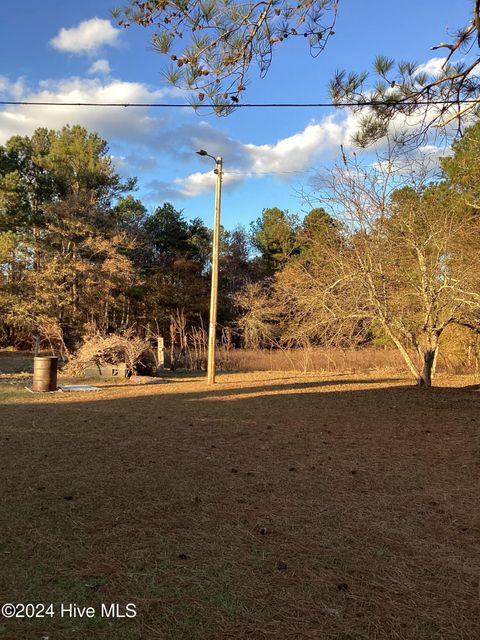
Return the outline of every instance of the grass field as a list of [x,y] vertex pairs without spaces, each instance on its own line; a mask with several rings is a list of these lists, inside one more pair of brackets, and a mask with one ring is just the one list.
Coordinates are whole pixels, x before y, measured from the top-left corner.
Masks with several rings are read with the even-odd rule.
[[[1,501],[0,557],[0,602],[55,603],[54,618],[11,620],[0,619],[1,640],[86,640],[292,640],[296,639],[349,640],[476,640],[480,637],[479,606],[480,551],[479,478],[480,395],[468,378],[441,378],[442,387],[422,392],[402,378],[375,376],[323,376],[262,372],[261,374],[222,374],[215,389],[208,388],[201,377],[169,374],[167,384],[153,386],[107,385],[98,393],[33,395],[7,376],[0,385]],[[101,603],[136,604],[136,618],[114,620],[99,616]],[[96,615],[92,619],[59,617],[59,603],[95,607]]]

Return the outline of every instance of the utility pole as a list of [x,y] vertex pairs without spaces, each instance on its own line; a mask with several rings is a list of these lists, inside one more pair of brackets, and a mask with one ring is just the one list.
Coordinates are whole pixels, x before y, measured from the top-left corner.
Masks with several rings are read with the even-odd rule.
[[216,167],[214,171],[216,175],[215,206],[213,235],[212,258],[211,292],[208,343],[207,383],[212,386],[215,382],[215,357],[218,292],[219,254],[220,221],[221,203],[221,195],[223,164],[222,156],[216,157],[212,156],[203,150],[196,152],[202,156],[207,156],[213,159],[216,163]]
[[218,292],[219,252],[220,221],[222,177],[223,163],[222,157],[215,158],[216,168],[215,210],[213,236],[212,259],[211,295],[210,308],[209,336],[208,351],[208,357],[207,378],[209,386],[215,384],[215,357]]

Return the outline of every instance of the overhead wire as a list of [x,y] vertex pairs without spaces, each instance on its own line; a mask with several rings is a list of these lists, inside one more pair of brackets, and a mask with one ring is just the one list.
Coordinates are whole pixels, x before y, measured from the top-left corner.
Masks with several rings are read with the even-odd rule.
[[0,100],[0,106],[41,106],[64,107],[111,107],[134,108],[184,108],[201,109],[208,108],[213,109],[226,108],[230,109],[247,108],[346,108],[360,108],[378,106],[396,107],[471,104],[480,102],[478,97],[474,99],[446,100],[429,100],[409,101],[405,100],[393,101],[371,101],[335,103],[331,102],[307,103],[245,103],[225,104],[203,103],[150,103],[106,102],[67,102],[45,101],[24,101]]
[[276,175],[305,173],[306,171],[310,171],[310,168],[305,170],[283,171],[278,171],[274,172],[270,171],[249,171],[225,170],[221,172],[225,175],[236,175],[245,176],[266,175],[270,175],[274,174]]
[[[394,102],[390,101],[373,101],[338,103],[329,102],[311,103],[243,103],[227,105],[181,103],[123,103],[101,102],[65,102],[43,101],[18,101],[0,100],[0,106],[40,106],[63,107],[111,107],[134,108],[207,108],[216,109],[223,107],[236,109],[241,108],[338,108],[346,107],[357,108],[376,106],[387,106],[391,107],[414,106],[449,105],[477,103],[479,99],[462,99],[460,100],[403,101]],[[247,172],[235,171],[224,171],[226,175],[252,176],[261,175],[277,175],[298,174],[308,172],[308,170],[266,172],[258,171]]]

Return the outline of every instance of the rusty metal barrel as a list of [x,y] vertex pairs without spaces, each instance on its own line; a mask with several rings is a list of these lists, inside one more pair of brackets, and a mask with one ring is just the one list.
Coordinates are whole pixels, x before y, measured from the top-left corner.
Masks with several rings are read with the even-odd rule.
[[58,356],[39,356],[34,358],[34,366],[32,390],[38,392],[46,392],[55,391],[57,388],[57,374]]

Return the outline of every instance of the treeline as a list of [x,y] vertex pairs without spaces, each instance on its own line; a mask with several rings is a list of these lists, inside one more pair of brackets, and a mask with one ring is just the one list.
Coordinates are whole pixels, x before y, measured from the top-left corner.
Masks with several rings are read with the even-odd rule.
[[[426,155],[406,156],[402,149],[391,149],[375,160],[343,155],[338,165],[315,179],[313,195],[317,205],[303,219],[278,208],[265,209],[249,229],[222,230],[220,253],[219,336],[226,326],[229,345],[271,348],[383,344],[397,348],[417,383],[429,386],[446,336],[476,336],[480,330],[480,124],[474,125],[453,146],[453,154],[434,164]],[[181,321],[180,341],[188,340],[188,329],[207,326],[210,278],[211,232],[199,217],[189,221],[169,202],[148,213],[142,202],[131,195],[136,180],[122,180],[114,168],[105,140],[77,125],[57,131],[38,129],[30,138],[14,136],[0,150],[0,345],[29,346],[36,334],[69,356],[87,336],[132,330],[145,337],[169,334],[169,328]]]
[[[122,180],[112,162],[106,141],[78,126],[68,126],[59,131],[37,129],[31,137],[14,136],[0,147],[0,346],[29,346],[36,335],[60,348],[65,355],[75,350],[84,336],[123,331],[134,326],[143,335],[167,335],[172,315],[182,310],[191,324],[206,323],[209,302],[211,243],[211,232],[199,217],[189,221],[169,202],[149,213],[141,201],[133,196],[136,180]],[[235,324],[237,311],[234,295],[244,289],[247,284],[269,277],[283,263],[294,244],[292,233],[293,218],[280,209],[271,209],[248,231],[241,227],[221,233],[219,323],[226,326]]]

